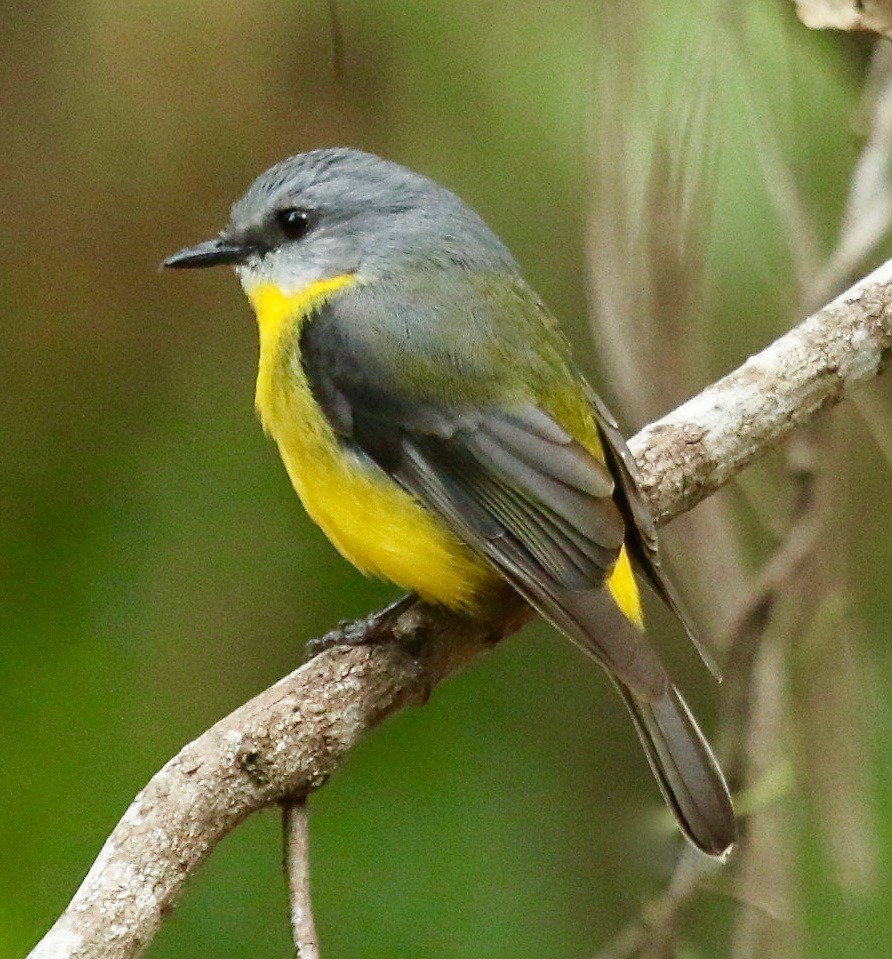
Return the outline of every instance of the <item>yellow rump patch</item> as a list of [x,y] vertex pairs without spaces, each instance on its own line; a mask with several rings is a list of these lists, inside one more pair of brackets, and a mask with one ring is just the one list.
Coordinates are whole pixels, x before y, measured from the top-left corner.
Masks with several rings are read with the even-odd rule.
[[644,628],[643,613],[639,589],[629,559],[625,545],[621,550],[619,557],[613,571],[607,580],[607,586],[620,609],[629,620],[640,629]]

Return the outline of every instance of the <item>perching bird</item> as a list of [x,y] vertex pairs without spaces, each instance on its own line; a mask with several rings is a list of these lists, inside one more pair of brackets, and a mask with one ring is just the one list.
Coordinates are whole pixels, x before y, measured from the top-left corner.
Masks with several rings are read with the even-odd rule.
[[307,511],[343,555],[361,571],[393,581],[431,602],[470,613],[485,605],[495,586],[506,581],[551,623],[606,668],[629,708],[661,790],[685,834],[700,850],[719,857],[733,845],[736,829],[731,799],[711,749],[645,635],[639,592],[633,568],[676,613],[674,595],[659,566],[654,524],[636,487],[634,467],[615,422],[575,366],[566,341],[551,314],[524,280],[510,252],[476,213],[451,192],[423,176],[372,155],[351,149],[321,149],[287,159],[261,175],[232,209],[229,224],[217,238],[178,252],[164,262],[172,268],[233,264],[257,317],[261,342],[255,406]]

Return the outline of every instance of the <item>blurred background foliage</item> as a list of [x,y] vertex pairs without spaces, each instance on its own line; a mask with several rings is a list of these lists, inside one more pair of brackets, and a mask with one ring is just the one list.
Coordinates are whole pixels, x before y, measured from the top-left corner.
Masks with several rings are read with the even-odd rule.
[[[784,0],[644,4],[470,0],[338,0],[335,21],[325,0],[268,0],[225,4],[196,0],[39,0],[7,12],[0,38],[0,168],[4,199],[0,444],[0,756],[0,956],[22,957],[63,908],[130,798],[181,745],[298,663],[305,640],[395,597],[394,590],[353,573],[304,516],[252,412],[255,330],[233,278],[220,274],[158,275],[163,255],[220,229],[232,200],[272,161],[318,145],[349,144],[381,153],[444,181],[477,207],[504,238],[573,337],[581,362],[622,410],[629,430],[718,376],[792,324],[805,300],[775,186],[782,171],[805,201],[821,256],[832,249],[864,132],[861,97],[872,46],[868,40],[806,31]],[[666,883],[679,850],[621,705],[601,676],[547,628],[534,626],[380,731],[312,801],[314,893],[324,955],[335,957],[592,956]],[[776,921],[791,918],[795,948],[808,956],[886,956],[892,932],[892,721],[889,576],[892,542],[888,467],[859,417],[847,407],[832,414],[849,440],[832,547],[847,565],[861,662],[855,705],[863,712],[867,793],[852,800],[871,853],[857,883],[843,880],[807,775],[776,798],[789,813],[790,888],[747,904]],[[632,215],[662,176],[706,197],[687,230],[698,246],[695,269],[682,257],[697,292],[684,322],[698,360],[635,410],[597,360],[589,318],[590,279],[607,281],[586,253],[586,237],[611,239],[610,201],[620,194]],[[149,952],[154,957],[281,955],[289,953],[277,814],[270,812],[240,827],[203,870]],[[733,562],[757,570],[791,499],[778,455],[723,496],[743,547]],[[721,955],[742,894],[720,873],[687,912],[678,955]],[[681,520],[671,532],[678,574],[708,632],[722,628],[731,613],[697,599],[697,578],[724,578],[722,550],[694,557]],[[711,729],[718,696],[701,666],[682,651],[677,669]],[[798,723],[795,704],[785,752],[792,767],[824,742],[820,722]],[[655,325],[652,339],[632,344],[655,365],[678,332]],[[888,410],[888,381],[869,389],[871,403]],[[655,618],[669,648],[680,648],[678,632]],[[634,291],[638,279],[630,257],[622,282]],[[775,955],[765,941],[738,955]]]

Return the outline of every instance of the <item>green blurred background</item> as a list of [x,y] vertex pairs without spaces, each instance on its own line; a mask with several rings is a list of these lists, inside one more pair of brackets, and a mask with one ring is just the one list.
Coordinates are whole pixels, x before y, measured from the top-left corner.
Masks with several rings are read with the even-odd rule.
[[[255,175],[283,156],[321,145],[348,144],[379,152],[442,180],[476,206],[506,241],[573,337],[583,365],[598,378],[588,318],[585,237],[591,199],[614,188],[592,176],[606,101],[618,85],[638,108],[629,118],[628,168],[644,164],[657,120],[687,96],[691,63],[708,64],[712,209],[704,241],[708,315],[702,322],[703,379],[677,384],[677,400],[736,364],[791,323],[798,301],[787,243],[766,182],[756,130],[773,135],[818,224],[821,248],[832,245],[861,138],[856,121],[870,42],[807,31],[786,2],[629,4],[621,19],[641,54],[633,63],[615,57],[617,20],[589,0],[556,3],[429,0],[338,3],[339,43],[324,0],[212,3],[205,0],[40,0],[7,12],[0,41],[4,278],[2,287],[0,451],[0,956],[22,957],[62,910],[133,794],[182,744],[298,664],[305,640],[395,597],[394,590],[352,572],[305,517],[252,411],[255,330],[236,283],[226,274],[158,275],[163,256],[220,229],[231,203]],[[311,803],[315,902],[324,955],[334,957],[590,956],[665,882],[680,848],[659,815],[660,801],[621,705],[602,676],[549,630],[535,625],[375,734]],[[804,792],[784,798],[795,811],[795,890],[804,955],[885,956],[892,931],[892,721],[889,636],[892,525],[887,467],[851,412],[839,412],[853,434],[846,542],[867,661],[865,688],[878,873],[859,894],[842,895]],[[238,829],[203,869],[149,951],[153,957],[285,956],[289,952],[278,815],[269,811]],[[692,908],[681,955],[719,955],[736,902],[720,880]],[[710,728],[716,697],[703,668],[682,654],[679,671]],[[755,565],[768,548],[758,528],[742,518],[748,561]],[[333,63],[333,45],[341,48],[343,79]]]

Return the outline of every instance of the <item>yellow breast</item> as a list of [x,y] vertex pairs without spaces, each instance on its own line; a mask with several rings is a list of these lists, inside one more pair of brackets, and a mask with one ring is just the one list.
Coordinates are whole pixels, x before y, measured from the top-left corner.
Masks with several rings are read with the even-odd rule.
[[315,283],[297,294],[285,294],[271,284],[261,284],[247,292],[257,316],[260,338],[260,354],[255,404],[266,431],[275,439],[293,485],[306,510],[340,552],[361,571],[390,580],[426,598],[454,608],[473,608],[477,596],[496,580],[496,574],[475,557],[436,517],[385,475],[343,448],[313,396],[299,360],[299,338],[301,327],[324,302],[357,280],[346,275]]
[[[313,396],[300,361],[300,328],[325,301],[357,281],[351,274],[314,283],[297,294],[285,294],[272,284],[261,284],[247,292],[257,315],[260,338],[260,354],[255,404],[265,429],[276,441],[293,485],[308,513],[343,556],[362,572],[389,580],[426,598],[455,609],[473,609],[477,601],[500,577],[474,555],[438,519],[388,477],[343,448]],[[643,627],[640,596],[625,547],[606,583],[618,605],[632,622]],[[592,431],[589,444],[594,454],[604,459],[597,433]]]

